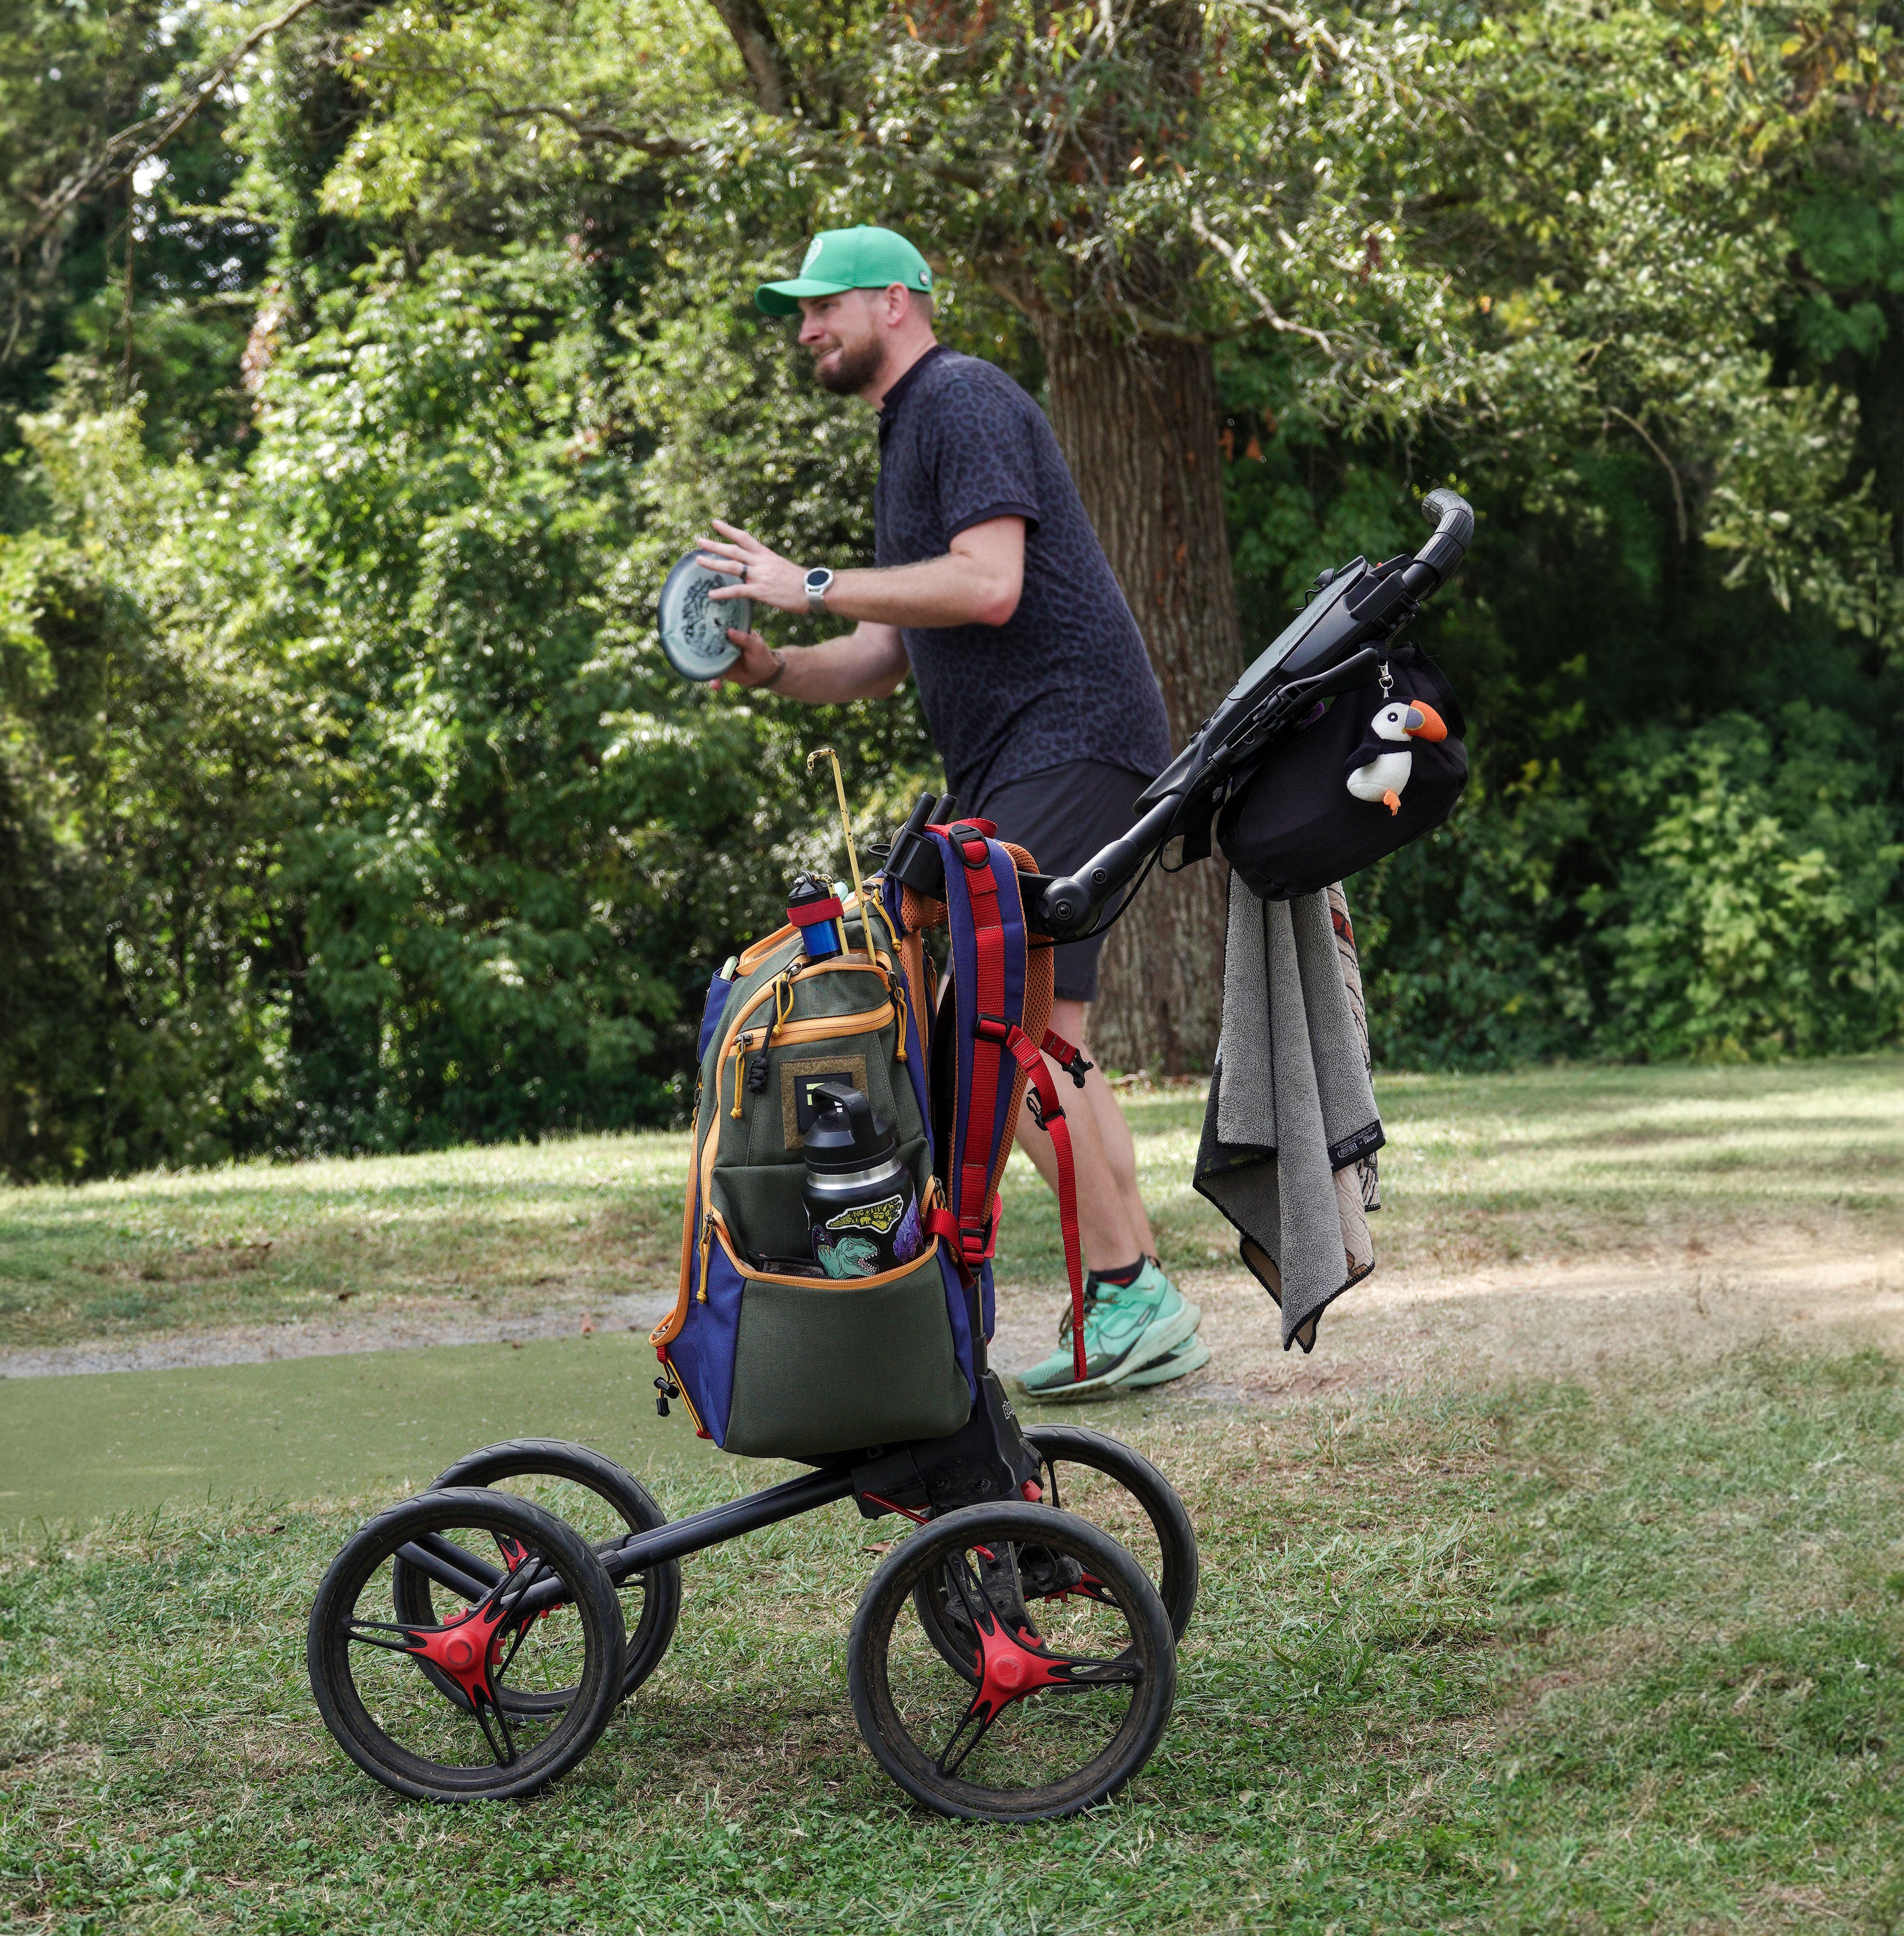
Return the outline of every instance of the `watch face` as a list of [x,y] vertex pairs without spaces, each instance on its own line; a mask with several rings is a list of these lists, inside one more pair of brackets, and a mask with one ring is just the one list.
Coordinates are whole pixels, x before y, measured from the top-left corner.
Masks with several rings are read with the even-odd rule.
[[664,585],[658,603],[658,631],[663,652],[673,668],[685,678],[703,682],[720,676],[741,658],[741,652],[725,636],[729,628],[745,631],[751,627],[751,601],[747,598],[712,603],[707,594],[714,589],[742,582],[738,575],[710,571],[698,564],[692,552],[675,564]]
[[805,576],[805,583],[809,597],[818,596],[830,586],[833,574],[829,569],[818,568],[809,571]]

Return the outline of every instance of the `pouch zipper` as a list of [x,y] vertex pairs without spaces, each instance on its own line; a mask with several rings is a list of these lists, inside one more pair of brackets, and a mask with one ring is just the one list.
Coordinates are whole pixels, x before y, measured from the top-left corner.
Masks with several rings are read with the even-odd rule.
[[[777,1036],[784,1041],[818,1039],[833,1034],[865,1032],[884,1027],[887,1017],[897,1014],[903,1022],[904,997],[901,985],[881,966],[869,971],[863,962],[810,963],[801,958],[755,991],[723,1042],[716,1063],[717,1069],[732,1054],[735,1059],[735,1090],[730,1114],[736,1120],[743,1116],[743,1060],[757,1045],[764,1051]],[[888,1002],[881,1007],[840,1015],[814,1017],[781,1021],[778,1017],[783,1005],[790,1006],[793,983],[804,975],[841,968],[879,973],[888,991]],[[740,1026],[771,997],[776,1003],[776,1018],[762,1031]],[[902,1024],[898,1047],[900,1059],[905,1059]]]
[[[761,1270],[745,1262],[736,1251],[724,1219],[718,1212],[709,1212],[703,1230],[703,1251],[718,1227],[722,1247],[738,1274],[748,1280],[811,1287],[837,1284],[843,1289],[872,1283],[877,1278],[827,1279],[782,1275]],[[935,1255],[941,1239],[933,1234],[915,1256],[890,1271],[877,1274],[877,1277],[890,1278],[921,1266]],[[706,1266],[704,1261],[702,1275],[703,1299],[705,1302]]]

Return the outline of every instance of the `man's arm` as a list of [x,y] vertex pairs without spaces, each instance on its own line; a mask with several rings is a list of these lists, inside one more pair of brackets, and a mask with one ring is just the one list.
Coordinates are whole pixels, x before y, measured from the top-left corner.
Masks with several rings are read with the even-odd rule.
[[[825,600],[829,613],[884,628],[1005,624],[1016,610],[1023,588],[1026,521],[1019,516],[1002,516],[971,526],[952,539],[948,553],[937,558],[885,570],[848,570],[836,573]],[[709,593],[710,602],[745,597],[793,614],[808,612],[804,567],[773,552],[744,531],[716,520],[721,540],[703,541],[700,561],[712,568],[730,571],[745,567],[746,583]]]
[[729,628],[728,637],[741,649],[742,657],[722,677],[749,688],[769,685],[775,694],[814,703],[840,703],[857,699],[888,697],[902,685],[911,669],[899,631],[896,626],[862,622],[852,634],[831,639],[811,648],[776,651],[758,633]]

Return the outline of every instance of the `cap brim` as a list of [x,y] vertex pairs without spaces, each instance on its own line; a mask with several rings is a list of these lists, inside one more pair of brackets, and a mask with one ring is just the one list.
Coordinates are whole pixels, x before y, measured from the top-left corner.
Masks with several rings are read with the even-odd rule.
[[845,293],[853,285],[800,278],[764,285],[757,289],[755,298],[757,307],[771,316],[785,316],[796,313],[799,300]]

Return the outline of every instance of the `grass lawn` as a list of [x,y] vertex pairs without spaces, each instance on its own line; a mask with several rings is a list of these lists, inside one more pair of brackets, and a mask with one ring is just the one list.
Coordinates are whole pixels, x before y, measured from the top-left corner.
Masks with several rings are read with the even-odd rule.
[[[0,1190],[0,1346],[38,1345],[302,1319],[500,1317],[637,1290],[660,1295],[673,1284],[688,1149],[685,1136],[592,1137],[414,1157],[235,1168],[62,1189]],[[1383,1269],[1467,1269],[1527,1257],[1600,1254],[1625,1248],[1801,1236],[1843,1244],[1904,1230],[1904,1057],[1725,1069],[1560,1069],[1482,1078],[1384,1075],[1377,1087],[1390,1139],[1377,1248]],[[1234,1258],[1228,1227],[1191,1188],[1201,1094],[1176,1088],[1130,1097],[1141,1166],[1166,1263]],[[1053,1201],[1020,1157],[1008,1175],[1000,1269],[1013,1283],[1061,1283],[1063,1265]]]
[[[621,1334],[363,1358],[0,1384],[0,1487],[34,1459],[71,1521],[0,1536],[0,1931],[468,1932],[1020,1932],[1904,1931],[1904,1360],[1837,1342],[1804,1353],[1756,1336],[1713,1360],[1627,1359],[1592,1384],[1460,1376],[1458,1354],[1414,1388],[1323,1393],[1242,1408],[1159,1391],[1097,1420],[1144,1448],[1178,1484],[1203,1541],[1204,1585],[1163,1748],[1117,1802],[1069,1824],[1007,1831],[944,1823],[907,1807],[859,1742],[844,1683],[851,1610],[893,1528],[837,1507],[686,1562],[685,1615],[672,1653],[573,1777],[532,1804],[452,1810],[398,1803],[346,1763],[319,1726],[303,1677],[303,1625],[317,1578],[347,1532],[449,1449],[527,1428],[585,1433],[645,1474],[675,1514],[778,1475],[663,1445]],[[682,1139],[661,1136],[176,1177],[0,1196],[0,1297],[13,1342],[144,1334],[334,1311],[339,1290],[385,1311],[523,1311],[669,1275]],[[1904,1059],[1779,1069],[1549,1071],[1487,1079],[1389,1078],[1383,1266],[1428,1274],[1527,1260],[1660,1254],[1795,1237],[1852,1254],[1904,1229]],[[1229,1244],[1188,1185],[1198,1101],[1167,1091],[1132,1103],[1168,1256],[1197,1263]],[[83,1523],[110,1494],[110,1452],[167,1437],[201,1460],[182,1505]],[[1005,1269],[1035,1284],[1058,1274],[1048,1198],[1014,1180]]]
[[[688,1562],[685,1612],[672,1654],[575,1775],[534,1803],[450,1810],[397,1802],[347,1765],[318,1725],[302,1675],[302,1623],[316,1577],[362,1505],[171,1513],[11,1546],[0,1558],[0,1927],[12,1931],[1199,1931],[1895,1930],[1904,1922],[1904,1391],[1896,1363],[1868,1354],[1794,1359],[1742,1355],[1698,1384],[1667,1377],[1613,1393],[1549,1387],[1183,1419],[1159,1405],[1129,1429],[1186,1494],[1204,1541],[1205,1593],[1183,1653],[1177,1714],[1159,1755],[1117,1803],[1073,1823],[1018,1831],[962,1827],[909,1810],[861,1748],[844,1690],[844,1638],[879,1527],[839,1507]],[[733,1490],[741,1474],[715,1468],[662,1481],[672,1511]]]

